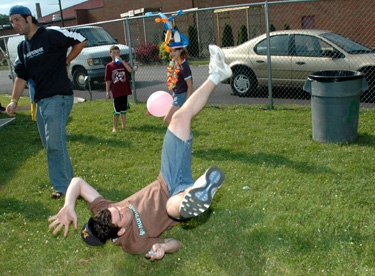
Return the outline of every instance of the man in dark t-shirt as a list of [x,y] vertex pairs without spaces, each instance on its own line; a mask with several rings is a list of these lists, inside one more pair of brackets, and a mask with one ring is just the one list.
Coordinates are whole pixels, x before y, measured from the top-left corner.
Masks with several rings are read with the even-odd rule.
[[36,92],[30,94],[32,102],[36,104],[36,120],[41,141],[46,151],[49,177],[53,189],[52,198],[56,199],[64,195],[74,175],[73,168],[67,146],[66,127],[73,104],[74,98],[72,85],[68,75],[69,63],[80,54],[87,41],[81,34],[65,30],[55,26],[39,26],[38,22],[27,7],[16,5],[11,8],[9,14],[10,22],[17,33],[26,37],[18,46],[14,70],[17,75],[13,83],[11,102],[6,106],[6,111],[9,116],[16,116],[17,104],[28,82],[30,89]]
[[52,233],[57,234],[63,226],[65,227],[64,236],[67,236],[71,221],[77,228],[77,217],[75,211],[76,199],[81,195],[89,204],[90,209],[95,215],[82,227],[81,236],[86,243],[93,246],[102,245],[109,239],[116,245],[121,246],[124,251],[135,254],[144,254],[152,260],[163,258],[164,254],[177,252],[181,246],[181,242],[171,238],[159,238],[162,233],[182,220],[194,217],[201,214],[207,210],[211,204],[215,193],[221,186],[225,178],[224,174],[219,168],[212,166],[199,178],[194,182],[191,171],[191,153],[193,136],[190,129],[191,121],[204,107],[213,91],[220,82],[230,77],[232,73],[230,68],[225,63],[224,55],[221,49],[214,45],[209,45],[210,54],[209,77],[193,94],[188,100],[174,115],[165,135],[162,152],[160,173],[155,181],[136,193],[120,202],[113,202],[105,199],[91,186],[81,178],[75,177],[71,182],[66,195],[64,207],[60,210],[58,214],[48,219],[52,222],[49,227],[55,229]]

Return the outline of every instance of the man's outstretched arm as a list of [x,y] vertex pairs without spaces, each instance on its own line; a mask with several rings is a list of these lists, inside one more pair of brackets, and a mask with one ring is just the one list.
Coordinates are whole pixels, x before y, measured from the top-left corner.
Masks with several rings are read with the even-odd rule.
[[168,238],[164,240],[164,243],[157,243],[152,246],[152,248],[148,254],[145,256],[151,260],[159,259],[162,259],[166,253],[174,253],[178,251],[181,247],[182,246],[181,242],[175,239],[169,238]]
[[52,223],[49,225],[49,229],[54,228],[53,234],[57,234],[64,225],[65,228],[64,233],[64,237],[66,237],[68,233],[69,227],[71,222],[73,222],[74,227],[77,228],[77,216],[75,210],[76,201],[80,196],[84,198],[89,204],[101,195],[98,192],[84,180],[78,177],[74,177],[71,181],[66,194],[64,206],[60,210],[57,214],[47,219]]

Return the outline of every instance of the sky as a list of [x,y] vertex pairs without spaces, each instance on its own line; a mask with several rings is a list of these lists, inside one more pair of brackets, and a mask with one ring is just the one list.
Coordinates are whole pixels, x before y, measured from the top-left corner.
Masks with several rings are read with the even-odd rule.
[[[14,5],[22,5],[28,7],[33,15],[37,16],[35,3],[40,3],[41,11],[43,16],[47,15],[52,13],[59,12],[59,0],[26,0],[14,1],[16,2],[11,1],[1,0],[0,7],[0,14],[4,14],[8,16],[10,8]],[[60,0],[61,2],[62,9],[84,2],[86,1],[84,0]]]

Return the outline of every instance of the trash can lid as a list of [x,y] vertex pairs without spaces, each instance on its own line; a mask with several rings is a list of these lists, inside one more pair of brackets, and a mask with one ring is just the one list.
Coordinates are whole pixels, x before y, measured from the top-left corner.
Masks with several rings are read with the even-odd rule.
[[320,82],[336,82],[352,80],[363,78],[366,76],[361,72],[357,71],[332,70],[328,70],[326,71],[321,71],[313,72],[307,76],[309,77],[307,78]]

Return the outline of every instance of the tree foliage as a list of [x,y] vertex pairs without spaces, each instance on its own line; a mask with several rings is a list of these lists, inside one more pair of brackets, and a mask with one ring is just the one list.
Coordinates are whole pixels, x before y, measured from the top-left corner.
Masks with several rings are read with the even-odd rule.
[[0,14],[0,25],[8,25],[10,24],[9,20],[9,16],[8,15]]
[[239,45],[247,41],[248,41],[248,36],[247,27],[245,25],[241,25],[239,29],[237,40],[237,45]]
[[169,62],[170,60],[170,54],[166,51],[165,46],[165,42],[162,42],[159,46],[159,56],[162,61]]
[[229,47],[234,46],[234,38],[233,36],[232,29],[231,25],[230,25],[226,23],[223,31],[222,42],[222,47]]
[[187,49],[188,51],[190,56],[194,57],[198,57],[199,55],[199,51],[198,34],[197,29],[195,26],[189,25],[188,30],[189,46],[188,44]]

